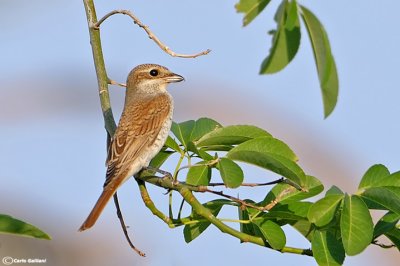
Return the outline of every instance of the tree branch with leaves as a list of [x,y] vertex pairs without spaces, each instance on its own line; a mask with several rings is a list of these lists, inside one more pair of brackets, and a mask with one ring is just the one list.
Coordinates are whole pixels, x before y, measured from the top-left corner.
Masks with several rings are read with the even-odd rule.
[[[400,216],[400,172],[391,173],[382,165],[374,165],[363,176],[356,192],[348,195],[337,187],[332,187],[316,202],[307,201],[311,197],[321,194],[325,188],[317,178],[306,174],[299,164],[297,156],[289,146],[263,129],[250,125],[236,125],[224,126],[209,117],[173,124],[170,135],[160,153],[151,161],[150,166],[135,177],[145,206],[156,216],[172,228],[183,226],[184,240],[191,242],[211,225],[243,242],[248,242],[281,252],[313,256],[320,265],[342,265],[346,255],[356,255],[372,244],[386,248],[394,246],[400,248],[400,231],[398,223]],[[272,44],[268,57],[262,62],[260,74],[277,73],[290,63],[298,51],[300,41],[302,20],[312,45],[324,106],[325,118],[331,113],[336,105],[338,93],[338,79],[336,67],[326,32],[318,19],[311,11],[294,0],[284,0],[275,13],[276,30],[272,31]],[[111,11],[98,21],[93,0],[84,0],[101,102],[105,125],[109,140],[113,136],[116,127],[110,103],[108,85],[121,83],[113,82],[107,75],[100,39],[100,25],[114,14],[128,15],[165,52],[172,56],[191,58],[207,54],[210,50],[190,55],[176,54],[156,37],[149,27],[144,25],[131,11],[121,10]],[[244,13],[243,25],[247,25],[267,7],[269,0],[241,0],[236,6],[238,12]],[[250,185],[245,182],[247,173],[241,168],[243,163],[256,166],[282,177],[277,180]],[[147,184],[154,185],[167,190],[169,194],[169,209],[168,214],[162,212],[148,193]],[[273,186],[261,201],[236,197],[231,195],[241,188],[251,189],[263,185]],[[311,245],[304,247],[287,247],[284,225],[292,226],[309,241]],[[172,154],[177,155],[174,172],[159,177],[154,169],[161,169],[167,160],[172,161]],[[234,208],[238,213],[237,217],[224,218],[218,217],[222,208]],[[373,208],[383,210],[387,213],[374,225],[370,213]],[[116,193],[114,198],[123,230],[132,248],[142,255],[130,242],[120,210]],[[209,200],[201,204],[196,193],[209,194]],[[392,244],[388,245],[380,243],[378,237],[385,235]],[[179,200],[181,204],[174,217],[173,200]],[[184,204],[190,205],[191,212],[184,217],[183,210]],[[240,224],[237,230],[228,223]],[[223,190],[216,190],[215,186],[224,185]],[[183,169],[187,169],[186,175],[182,177]]]

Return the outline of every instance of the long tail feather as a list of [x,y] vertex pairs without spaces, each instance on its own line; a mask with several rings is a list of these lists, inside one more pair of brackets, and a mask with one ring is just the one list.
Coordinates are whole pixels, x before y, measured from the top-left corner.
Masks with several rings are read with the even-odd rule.
[[83,231],[92,227],[96,222],[106,205],[111,198],[114,194],[116,190],[110,189],[105,188],[99,198],[91,212],[85,221],[79,229],[79,231]]

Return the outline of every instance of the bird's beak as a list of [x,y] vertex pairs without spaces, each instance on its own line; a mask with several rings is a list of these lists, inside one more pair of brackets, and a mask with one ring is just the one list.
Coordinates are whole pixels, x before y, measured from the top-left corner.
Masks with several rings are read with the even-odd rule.
[[180,75],[174,73],[170,73],[172,74],[166,77],[165,78],[166,82],[171,83],[179,82],[184,81],[184,78]]

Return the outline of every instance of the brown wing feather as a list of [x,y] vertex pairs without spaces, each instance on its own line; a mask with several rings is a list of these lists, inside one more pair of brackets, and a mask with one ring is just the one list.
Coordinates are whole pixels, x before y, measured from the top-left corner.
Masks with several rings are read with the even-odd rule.
[[107,169],[105,186],[117,175],[131,165],[144,148],[153,144],[157,137],[166,118],[170,114],[171,108],[171,102],[168,95],[161,94],[155,98],[152,97],[127,106],[124,110],[114,137],[111,142],[109,158],[107,162],[108,169]]
[[153,144],[156,139],[165,120],[170,113],[172,107],[170,99],[168,95],[160,95],[160,96],[142,101],[126,106],[124,110],[114,137],[111,141],[107,162],[108,167],[103,192],[89,215],[78,231],[85,230],[93,226],[102,212],[107,203],[115,193],[115,192],[125,179],[131,165],[144,148]]

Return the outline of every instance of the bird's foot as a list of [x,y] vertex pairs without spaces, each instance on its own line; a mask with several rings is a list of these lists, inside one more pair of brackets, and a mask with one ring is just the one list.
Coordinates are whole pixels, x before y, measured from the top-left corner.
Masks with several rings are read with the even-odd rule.
[[141,170],[147,170],[155,172],[160,174],[164,176],[160,177],[163,179],[168,179],[173,180],[173,178],[172,174],[166,171],[162,170],[161,169],[150,166],[146,166],[148,167],[145,167]]

